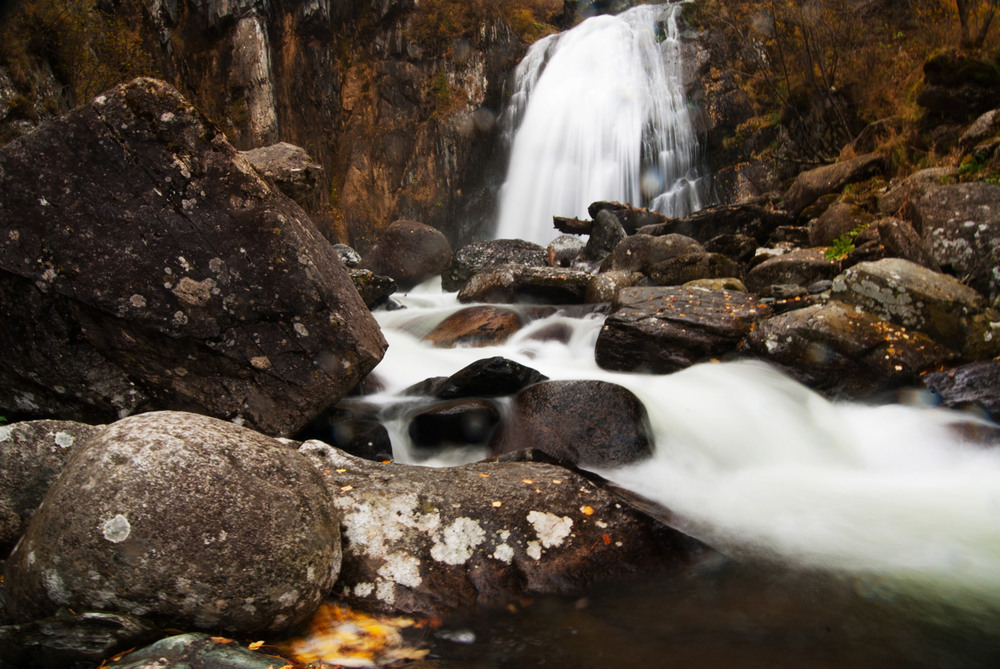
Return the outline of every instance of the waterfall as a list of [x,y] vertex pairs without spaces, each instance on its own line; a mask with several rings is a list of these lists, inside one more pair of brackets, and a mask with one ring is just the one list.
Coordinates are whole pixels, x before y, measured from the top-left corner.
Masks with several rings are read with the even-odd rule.
[[702,207],[699,178],[698,143],[683,86],[680,31],[678,25],[679,4],[639,6],[616,16],[596,16],[568,31],[548,37],[533,45],[515,72],[515,88],[503,116],[504,132],[511,146],[507,177],[500,194],[498,238],[518,238],[545,244],[553,238],[552,216],[587,217],[587,207],[594,201],[610,200],[648,207],[671,216],[683,216]]

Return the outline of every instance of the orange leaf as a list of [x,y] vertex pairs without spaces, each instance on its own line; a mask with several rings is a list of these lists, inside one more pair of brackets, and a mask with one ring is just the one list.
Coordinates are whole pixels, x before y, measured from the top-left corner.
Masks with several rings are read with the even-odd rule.
[[210,637],[210,640],[216,643],[222,644],[226,644],[233,643],[233,640],[231,639],[219,636]]
[[611,538],[609,534],[602,534],[602,539],[605,545],[609,545],[611,542]]
[[248,649],[252,651],[256,651],[264,645],[264,641],[257,641],[248,645]]

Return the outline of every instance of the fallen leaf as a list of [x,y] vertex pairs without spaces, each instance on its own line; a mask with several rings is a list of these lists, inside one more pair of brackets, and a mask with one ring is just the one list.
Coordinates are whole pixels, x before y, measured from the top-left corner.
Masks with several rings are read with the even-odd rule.
[[502,502],[500,501],[493,501],[492,504],[493,507],[500,507],[502,506]]
[[210,637],[210,639],[214,643],[224,644],[228,644],[233,643],[233,640],[225,637],[217,636]]
[[603,541],[605,545],[610,545],[611,541],[611,538],[609,534],[603,534],[602,537]]
[[482,478],[489,478],[490,476],[489,474],[483,473],[478,473],[478,476]]
[[580,510],[583,514],[588,516],[593,515],[594,511],[592,507],[588,505],[589,506],[584,506],[580,508]]
[[263,646],[265,642],[261,640],[262,641],[257,641],[249,644],[248,649],[252,651],[256,651],[257,650]]

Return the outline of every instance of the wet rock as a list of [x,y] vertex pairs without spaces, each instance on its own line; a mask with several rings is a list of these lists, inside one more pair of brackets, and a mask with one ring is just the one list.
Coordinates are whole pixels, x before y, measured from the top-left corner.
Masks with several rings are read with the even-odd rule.
[[973,410],[981,413],[984,417],[996,422],[1000,416],[1000,360],[990,360],[962,365],[943,371],[926,374],[921,378],[924,386],[932,390],[941,406],[954,409]]
[[341,564],[339,522],[319,473],[291,447],[251,430],[211,418],[176,412],[158,412],[127,418],[109,426],[79,446],[31,520],[27,531],[5,566],[6,609],[14,623],[40,619],[63,607],[78,610],[110,610],[144,617],[166,626],[223,631],[232,634],[279,633],[308,618],[334,585]]
[[777,211],[758,204],[746,203],[745,204],[721,205],[705,208],[686,217],[640,228],[638,232],[651,235],[678,234],[688,236],[702,243],[723,234],[736,234],[751,237],[759,244],[765,243],[775,229],[783,225],[792,225],[795,221],[795,217],[784,211]]
[[717,253],[696,252],[683,254],[672,259],[656,263],[649,267],[649,275],[653,282],[659,285],[667,286],[684,284],[699,279],[714,279],[730,277],[739,277],[742,273],[739,267],[732,261],[725,256]]
[[320,198],[318,191],[320,185],[325,179],[323,168],[312,160],[305,150],[300,147],[284,142],[280,142],[272,145],[240,152],[243,157],[268,180],[275,184],[280,191],[304,207],[315,208]]
[[309,441],[299,448],[322,471],[330,471],[325,481],[344,520],[344,560],[337,595],[366,608],[402,612],[444,614],[516,604],[521,598],[553,594],[572,594],[627,574],[675,573],[701,554],[702,547],[690,538],[659,523],[579,472],[545,462],[483,462],[457,467],[437,468],[375,463],[353,458],[321,442]]
[[638,234],[629,237],[618,244],[601,265],[600,272],[620,271],[633,272],[647,272],[652,265],[688,253],[703,252],[704,248],[693,238],[678,234],[666,234],[659,236]]
[[490,449],[495,454],[509,453],[531,448],[539,450],[561,460],[586,467],[607,467],[618,466],[647,458],[652,454],[652,439],[645,408],[639,399],[625,387],[602,381],[549,381],[529,386],[514,398],[509,414],[490,443]]
[[269,186],[232,147],[219,130],[168,85],[150,78],[122,85],[0,149],[0,344],[6,360],[0,371],[0,406],[27,417],[51,415],[98,424],[147,409],[180,408],[246,423],[270,434],[292,434],[322,408],[348,392],[382,358],[386,342],[328,242],[323,239],[298,205]]
[[624,270],[612,270],[594,275],[589,282],[584,300],[588,303],[597,303],[612,302],[622,288],[639,285],[647,278],[641,272]]
[[447,317],[422,339],[438,347],[447,348],[458,346],[487,346],[501,344],[522,327],[523,319],[516,311],[506,308],[485,305],[463,308]]
[[589,238],[586,244],[585,253],[588,259],[599,262],[604,260],[618,244],[628,236],[622,224],[612,212],[606,209],[600,209],[596,214]]
[[799,174],[784,198],[784,210],[796,215],[823,195],[838,191],[847,184],[865,180],[882,172],[886,166],[883,156],[873,153],[849,160],[819,167]]
[[586,242],[578,238],[567,235],[560,235],[549,244],[547,248],[548,258],[548,265],[555,267],[569,267],[573,266],[586,247]]
[[846,303],[859,306],[883,319],[926,334],[937,342],[972,359],[991,357],[1000,353],[1000,314],[986,308],[985,300],[979,293],[953,278],[902,259],[888,258],[875,262],[865,262],[851,267],[833,281],[831,297]]
[[727,290],[741,292],[748,292],[743,282],[739,279],[731,277],[725,277],[714,279],[700,279],[687,282],[682,286],[690,288],[702,288],[710,290]]
[[588,213],[596,224],[601,211],[611,214],[621,224],[625,232],[629,235],[635,234],[637,230],[645,226],[665,223],[672,220],[662,214],[643,208],[618,202],[598,201],[588,206]]
[[379,418],[379,408],[363,401],[347,399],[342,401],[313,420],[305,428],[294,436],[297,441],[316,439],[326,442],[352,455],[379,462],[393,459],[393,450],[389,434]]
[[452,262],[452,253],[450,245],[444,235],[434,227],[411,221],[400,220],[392,223],[382,232],[376,245],[365,257],[362,263],[362,268],[371,270],[374,274],[391,277],[402,290],[408,290],[422,282],[446,271]]
[[160,629],[147,621],[133,616],[95,612],[78,614],[65,613],[45,619],[0,628],[0,659],[5,667],[71,667],[96,666],[108,658],[122,652],[151,642],[161,635]]
[[147,669],[163,667],[202,669],[274,669],[288,664],[284,659],[244,648],[234,641],[199,633],[188,633],[163,639],[143,648],[133,651],[116,661],[102,665],[106,669]]
[[753,258],[758,244],[755,239],[744,234],[731,234],[727,233],[713,237],[703,244],[705,251],[712,253],[720,253],[738,264],[745,264]]
[[474,362],[447,378],[436,388],[434,395],[442,399],[469,397],[493,397],[511,395],[529,385],[549,379],[534,369],[500,356],[495,356]]
[[760,322],[747,337],[747,353],[770,361],[784,368],[794,377],[810,387],[845,399],[857,399],[915,383],[920,373],[954,359],[956,354],[938,344],[922,333],[907,330],[838,301],[788,312]]
[[819,280],[831,279],[839,273],[840,265],[835,261],[826,258],[822,249],[795,249],[788,253],[772,257],[755,266],[747,273],[746,284],[750,291],[763,293],[771,284],[795,284],[805,286]]
[[1000,279],[993,270],[1000,264],[1000,186],[982,182],[955,184],[938,184],[929,186],[912,202],[914,226],[920,232],[924,243],[934,260],[943,270],[961,277],[970,285],[992,301],[1000,295]]
[[548,254],[545,248],[533,243],[516,239],[474,242],[460,248],[454,256],[452,263],[442,276],[442,288],[447,291],[459,291],[472,276],[487,269],[502,265],[511,264],[541,267],[548,265]]
[[566,304],[582,304],[591,276],[588,272],[571,269],[517,265],[501,265],[478,273],[469,280],[458,293],[459,302],[476,301],[502,303]]
[[880,242],[884,247],[887,256],[901,258],[921,265],[933,271],[940,271],[940,267],[930,254],[920,236],[909,222],[898,218],[884,218],[877,221],[874,226],[877,231]]
[[615,311],[607,318],[598,339],[595,354],[598,365],[603,368],[620,371],[640,371],[656,373],[670,373],[689,366],[699,361],[733,352],[757,320],[767,316],[771,311],[754,296],[734,291],[717,291],[694,287],[665,287],[661,288],[630,288],[621,291],[615,305]]
[[484,445],[488,442],[500,420],[500,414],[496,406],[488,400],[465,398],[437,404],[421,410],[412,416],[408,428],[408,434],[414,446],[423,449],[439,449],[457,446]]
[[338,257],[343,265],[348,268],[355,268],[359,266],[362,261],[360,254],[353,248],[345,244],[334,244],[333,248]]
[[41,420],[21,422],[0,427],[0,557],[6,557],[26,528],[29,520],[50,486],[65,464],[72,450],[98,432],[99,428],[79,423],[64,421]]
[[349,274],[361,298],[369,309],[373,309],[386,303],[389,299],[398,289],[396,282],[388,276],[378,276],[369,270],[361,269],[350,269]]
[[872,217],[854,204],[842,200],[833,204],[818,218],[809,225],[808,232],[808,245],[816,247],[831,246],[837,238],[847,235],[860,228],[866,227],[872,223]]

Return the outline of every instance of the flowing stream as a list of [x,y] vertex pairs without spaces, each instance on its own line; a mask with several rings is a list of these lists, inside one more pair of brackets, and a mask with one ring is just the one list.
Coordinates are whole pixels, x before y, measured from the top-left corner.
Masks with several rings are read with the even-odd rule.
[[699,147],[682,81],[678,19],[679,4],[667,5],[641,5],[616,16],[596,16],[567,31],[535,42],[516,70],[514,91],[503,117],[511,151],[507,177],[501,191],[497,238],[519,238],[545,245],[552,239],[552,216],[586,217],[589,204],[606,199],[651,208],[668,215],[683,216],[703,206],[702,182],[700,178]]

